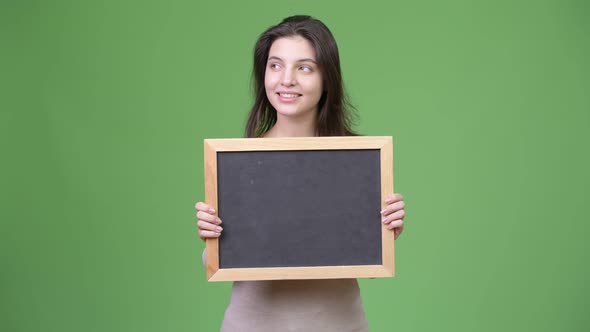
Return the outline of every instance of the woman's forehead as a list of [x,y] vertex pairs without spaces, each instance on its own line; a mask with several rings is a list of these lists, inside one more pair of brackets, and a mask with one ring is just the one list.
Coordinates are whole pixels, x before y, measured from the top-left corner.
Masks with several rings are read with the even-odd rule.
[[292,36],[288,37],[277,38],[272,44],[269,51],[269,58],[273,57],[278,58],[284,61],[294,61],[309,60],[315,62],[316,58],[315,50],[308,40],[300,36]]

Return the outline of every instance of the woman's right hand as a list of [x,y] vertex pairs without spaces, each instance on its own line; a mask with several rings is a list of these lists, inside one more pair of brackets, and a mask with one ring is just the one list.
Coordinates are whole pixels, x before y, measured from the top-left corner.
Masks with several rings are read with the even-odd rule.
[[208,238],[217,238],[220,236],[223,229],[220,225],[223,221],[215,215],[215,210],[210,206],[202,202],[197,202],[195,206],[197,212],[196,216],[198,221],[197,222],[197,226],[199,230],[199,234],[200,238],[204,241]]

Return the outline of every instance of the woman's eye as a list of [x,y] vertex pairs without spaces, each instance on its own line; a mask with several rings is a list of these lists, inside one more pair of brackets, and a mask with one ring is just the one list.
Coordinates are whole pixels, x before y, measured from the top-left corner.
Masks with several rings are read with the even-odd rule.
[[278,70],[280,68],[279,64],[273,63],[274,64],[270,64],[270,68],[273,70]]
[[301,66],[300,68],[302,71],[307,73],[312,72],[312,68],[308,66]]

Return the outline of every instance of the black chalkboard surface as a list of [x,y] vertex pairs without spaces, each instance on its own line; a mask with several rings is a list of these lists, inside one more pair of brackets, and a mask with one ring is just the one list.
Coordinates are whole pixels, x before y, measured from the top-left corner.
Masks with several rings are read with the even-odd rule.
[[384,205],[384,197],[393,192],[392,165],[392,137],[324,137],[319,138],[243,139],[205,140],[206,201],[215,208],[223,222],[224,230],[220,238],[207,240],[207,268],[209,281],[364,277],[393,276],[393,236],[380,222],[380,211]]

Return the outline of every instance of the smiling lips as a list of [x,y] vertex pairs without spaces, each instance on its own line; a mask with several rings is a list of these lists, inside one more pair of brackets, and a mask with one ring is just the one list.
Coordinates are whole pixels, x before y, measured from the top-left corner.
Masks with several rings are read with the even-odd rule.
[[298,96],[299,97],[303,95],[293,92],[278,92],[277,95],[278,95],[280,100],[286,102],[295,100]]

